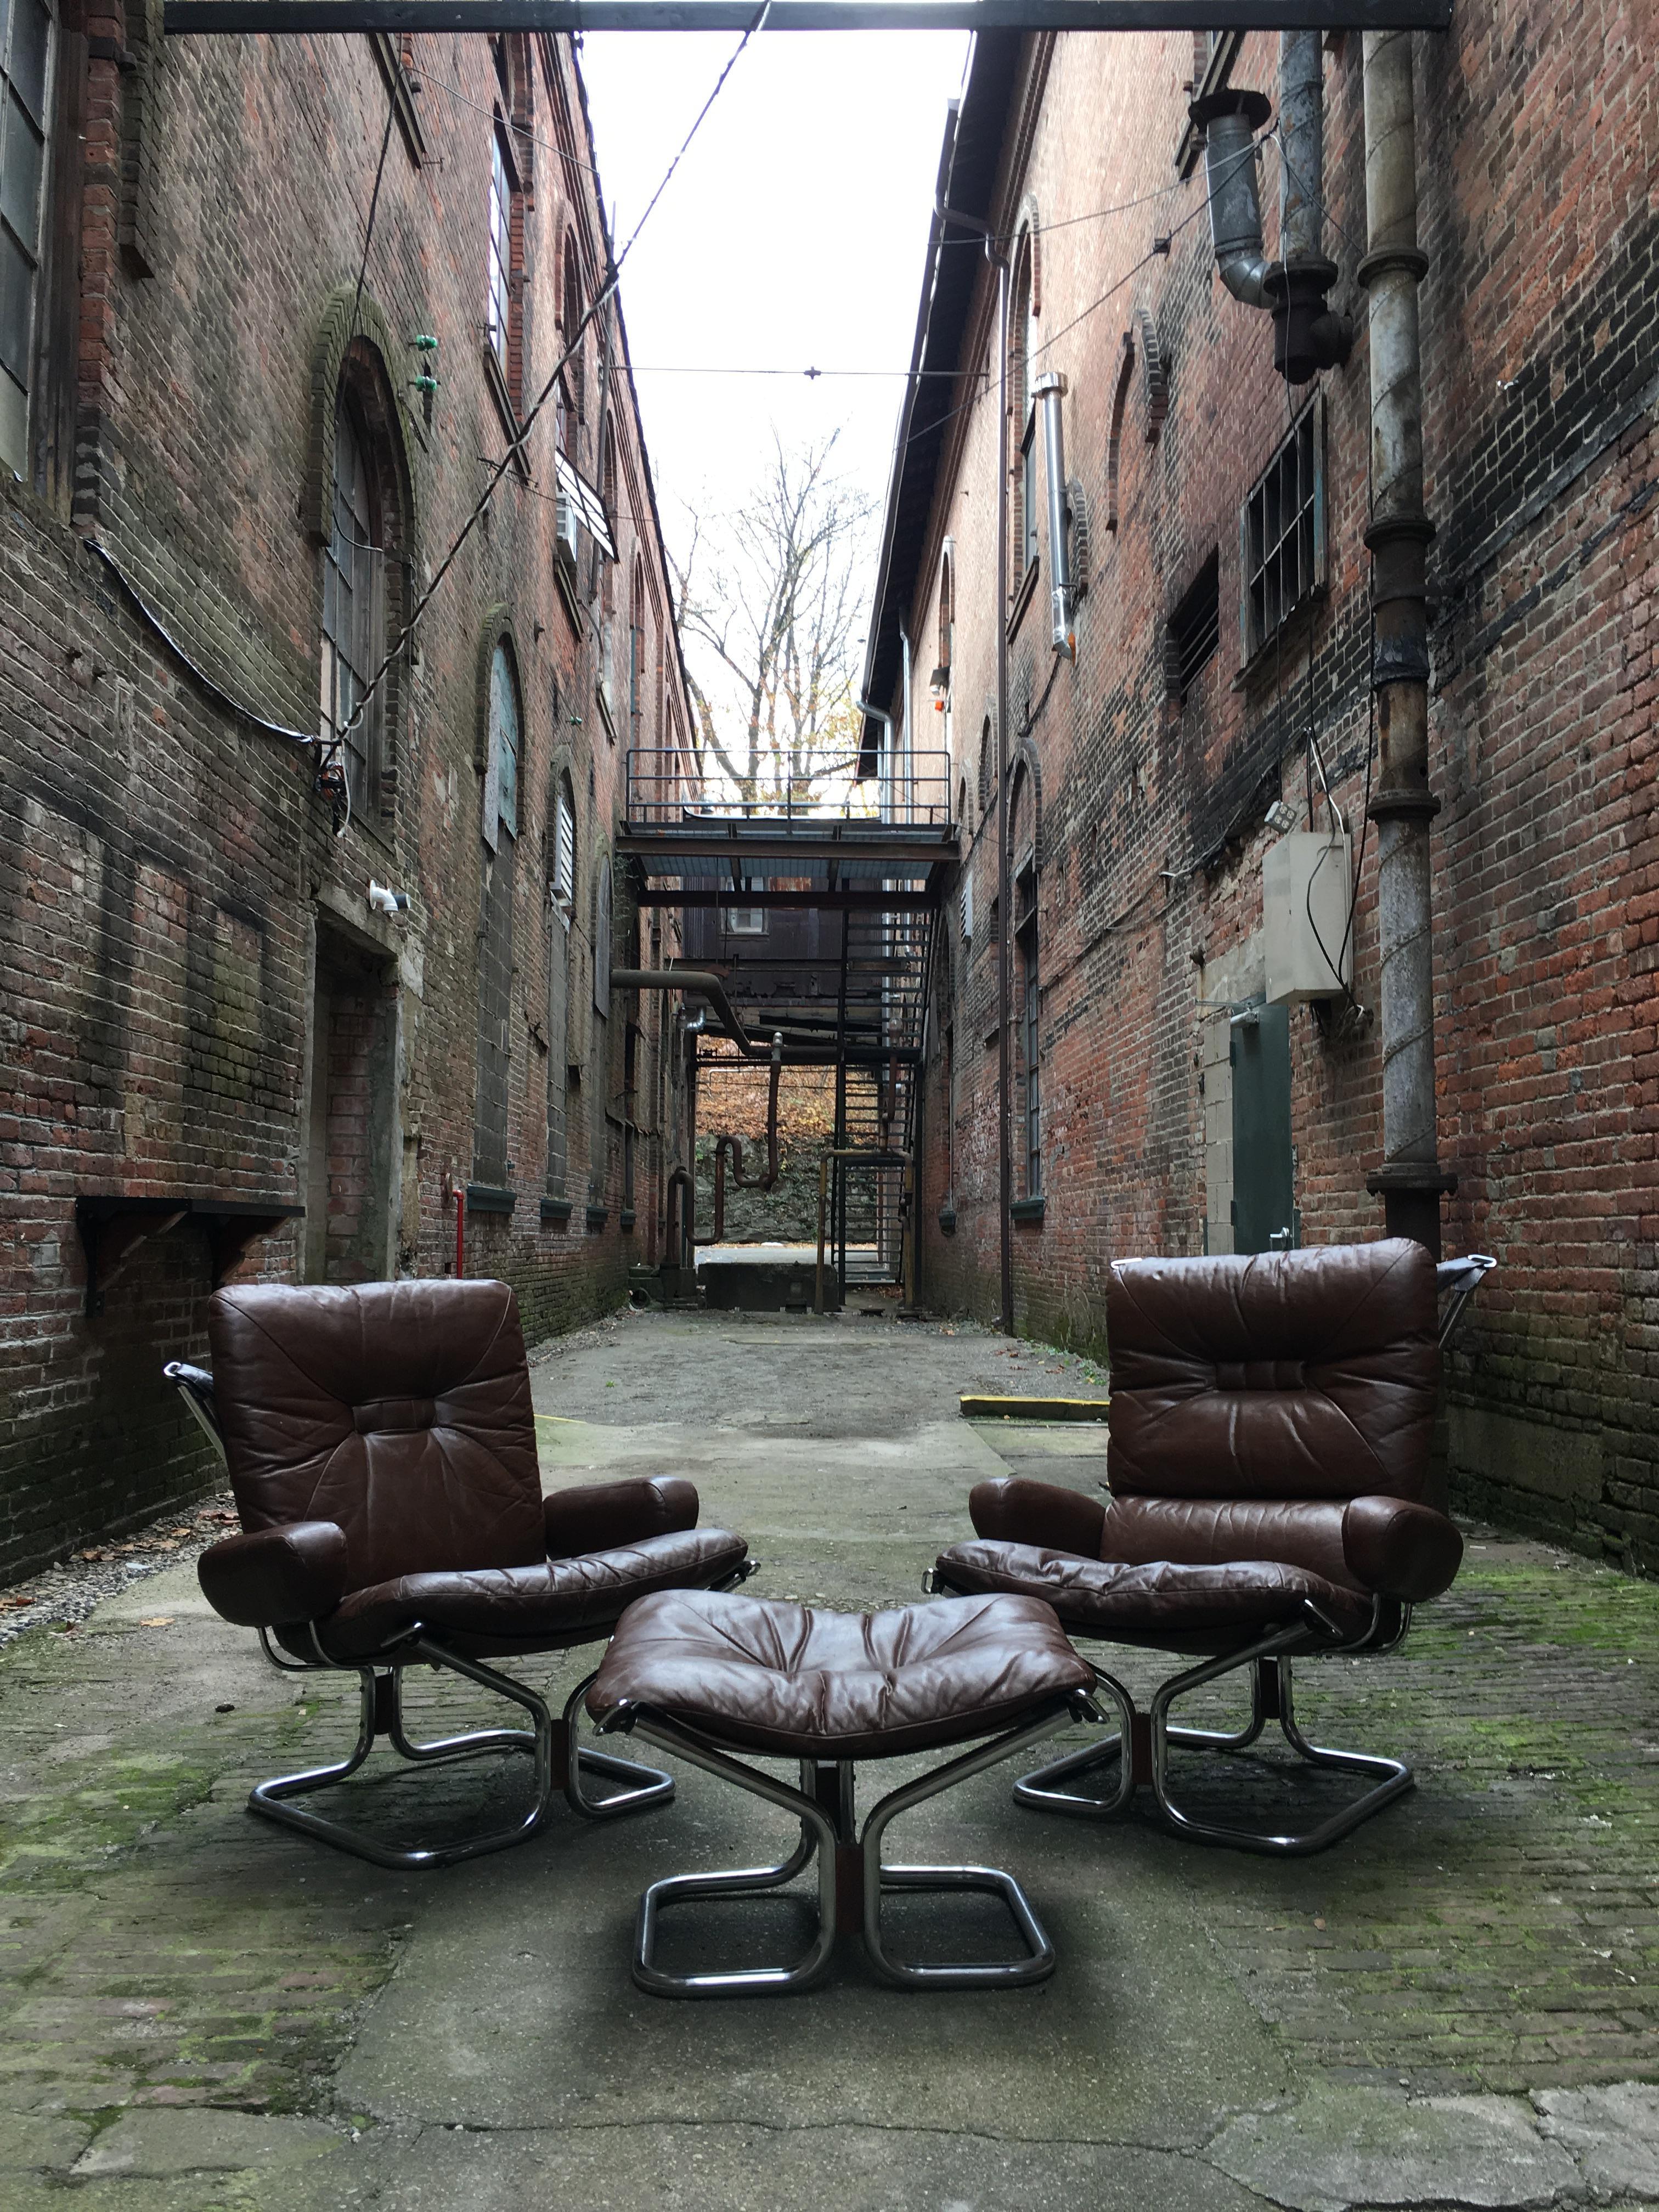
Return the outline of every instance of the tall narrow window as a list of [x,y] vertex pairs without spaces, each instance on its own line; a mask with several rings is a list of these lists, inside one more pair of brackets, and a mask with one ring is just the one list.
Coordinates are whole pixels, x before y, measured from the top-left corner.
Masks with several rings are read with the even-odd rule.
[[1009,829],[1011,848],[1015,857],[1014,909],[1014,941],[1018,961],[1018,994],[1017,1047],[1024,1123],[1024,1197],[1032,1200],[1042,1195],[1041,1134],[1040,991],[1038,930],[1038,881],[1030,780],[1022,769],[1014,784]]
[[511,313],[512,239],[512,194],[507,157],[500,130],[493,134],[489,222],[487,327],[489,342],[505,374],[508,368]]
[[573,790],[568,772],[561,772],[555,785],[549,841],[549,904],[550,913],[546,1188],[550,1196],[565,1197],[568,1180],[569,1034],[569,985],[576,870],[575,812]]
[[611,1084],[610,1039],[611,975],[612,952],[612,877],[609,854],[596,854],[593,869],[592,945],[593,948],[592,1042],[590,1057],[589,1204],[603,1205],[609,1167],[607,1117]]
[[489,683],[484,845],[479,936],[478,1030],[474,1172],[477,1182],[495,1188],[507,1184],[510,1170],[507,1149],[511,1068],[511,986],[513,969],[513,883],[517,825],[517,771],[521,726],[516,671],[510,647],[504,638],[493,649]]
[[634,568],[630,599],[629,684],[629,741],[636,746],[640,744],[646,691],[645,584],[643,565],[636,559]]
[[0,463],[21,477],[28,476],[28,402],[33,383],[35,309],[41,261],[41,235],[49,96],[53,57],[53,16],[42,0],[11,0],[9,9],[0,4]]
[[485,843],[495,850],[503,832],[510,840],[518,835],[518,775],[521,748],[521,732],[516,669],[509,644],[503,639],[493,650],[489,672],[485,791],[483,829]]
[[1299,418],[1247,499],[1241,518],[1241,615],[1244,655],[1247,660],[1265,646],[1289,618],[1324,586],[1327,578],[1323,400],[1318,396]]
[[579,430],[582,418],[585,396],[584,376],[585,347],[575,343],[583,313],[583,295],[577,241],[574,232],[567,236],[563,255],[562,300],[562,337],[564,348],[575,347],[564,373],[567,418],[567,439],[562,441],[562,451],[580,465]]
[[353,812],[369,815],[379,764],[384,693],[378,691],[365,710],[359,712],[368,683],[384,651],[386,576],[374,489],[367,465],[366,441],[355,399],[343,386],[336,406],[331,538],[324,558],[320,679],[321,732],[325,745],[338,739]]
[[[615,663],[616,594],[614,574],[615,562],[600,554],[599,664],[596,689],[608,735],[615,740],[618,711],[617,676]],[[615,515],[617,469],[615,438],[611,424],[605,422],[603,434],[601,487],[603,501],[607,516]]]

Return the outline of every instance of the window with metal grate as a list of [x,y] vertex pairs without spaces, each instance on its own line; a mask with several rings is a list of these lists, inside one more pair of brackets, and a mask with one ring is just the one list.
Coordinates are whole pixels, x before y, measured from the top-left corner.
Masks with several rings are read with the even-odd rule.
[[1240,521],[1241,614],[1243,653],[1247,662],[1272,640],[1285,622],[1323,586],[1327,580],[1324,465],[1325,430],[1323,395],[1317,395],[1291,430],[1245,502]]

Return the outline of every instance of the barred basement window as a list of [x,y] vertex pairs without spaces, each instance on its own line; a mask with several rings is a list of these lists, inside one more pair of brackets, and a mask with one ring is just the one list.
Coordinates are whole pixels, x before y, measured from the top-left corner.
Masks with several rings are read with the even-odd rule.
[[1218,643],[1218,556],[1213,551],[1169,619],[1165,638],[1165,673],[1168,695],[1182,705],[1206,666],[1217,653]]
[[1241,613],[1243,653],[1247,661],[1268,643],[1285,623],[1325,585],[1328,575],[1325,485],[1325,423],[1323,395],[1317,395],[1289,434],[1250,495],[1241,514]]

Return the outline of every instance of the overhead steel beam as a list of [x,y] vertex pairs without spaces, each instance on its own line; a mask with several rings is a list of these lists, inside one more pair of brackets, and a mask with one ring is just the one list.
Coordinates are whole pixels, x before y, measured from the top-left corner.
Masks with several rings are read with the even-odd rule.
[[[1155,32],[1174,30],[1446,30],[1450,22],[1450,0],[773,0],[764,27],[769,31],[869,30]],[[163,27],[168,34],[336,32],[745,32],[756,20],[754,0],[166,0]]]
[[[876,888],[868,892],[812,890],[745,892],[743,903],[750,907],[819,909],[828,911],[925,912],[940,903],[937,896],[927,891],[889,891]],[[640,907],[689,909],[731,907],[734,902],[729,890],[696,890],[651,885],[635,895]]]
[[720,833],[688,831],[682,828],[660,831],[624,826],[617,832],[616,848],[619,854],[641,857],[665,869],[678,858],[702,858],[729,864],[734,880],[763,863],[817,861],[929,866],[956,858],[958,847],[955,836],[921,840],[896,832],[861,840],[855,848],[815,835],[781,832],[775,836],[748,836],[738,842]]

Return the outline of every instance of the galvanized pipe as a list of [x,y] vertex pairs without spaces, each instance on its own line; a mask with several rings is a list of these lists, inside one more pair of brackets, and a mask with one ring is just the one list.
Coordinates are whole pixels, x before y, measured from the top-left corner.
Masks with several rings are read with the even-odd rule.
[[1367,1179],[1370,1190],[1383,1198],[1388,1232],[1413,1237],[1439,1255],[1441,1193],[1456,1186],[1437,1164],[1432,992],[1431,823],[1439,806],[1429,787],[1426,549],[1433,530],[1425,513],[1421,374],[1418,289],[1428,264],[1418,241],[1413,84],[1410,33],[1366,33],[1363,58],[1368,251],[1358,274],[1368,294],[1371,413],[1371,514],[1365,538],[1373,556],[1374,672],[1380,757],[1376,788],[1369,812],[1378,826],[1383,1147],[1383,1167]]
[[1230,89],[1192,103],[1188,114],[1205,136],[1206,178],[1212,240],[1218,271],[1227,289],[1244,305],[1263,307],[1270,264],[1263,248],[1255,136],[1266,122],[1272,108],[1266,96],[1255,91]]
[[1323,259],[1323,58],[1322,33],[1316,30],[1285,31],[1281,33],[1279,70],[1279,125],[1283,136],[1283,159],[1280,164],[1280,258],[1286,263]]
[[1065,470],[1062,406],[1068,386],[1063,374],[1050,371],[1037,379],[1034,392],[1042,408],[1047,483],[1051,611],[1051,644],[1054,651],[1072,659],[1075,657],[1069,550],[1066,536],[1066,482]]
[[746,1058],[759,1058],[763,1048],[750,1039],[732,1006],[726,989],[724,979],[711,971],[672,968],[666,969],[611,969],[611,984],[613,990],[678,990],[708,1000],[728,1035]]

